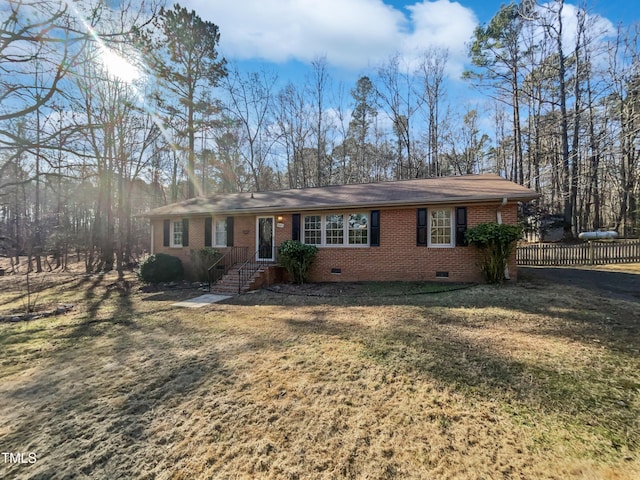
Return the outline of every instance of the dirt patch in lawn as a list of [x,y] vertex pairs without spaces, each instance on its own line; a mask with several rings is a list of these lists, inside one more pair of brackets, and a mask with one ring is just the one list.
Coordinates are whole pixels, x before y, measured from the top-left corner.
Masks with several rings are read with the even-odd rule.
[[[131,277],[127,288],[108,276],[73,279],[41,291],[44,297],[76,304],[68,315],[0,326],[0,445],[3,452],[33,452],[38,456],[35,464],[0,464],[1,478],[136,478],[159,479],[228,478],[339,478],[410,479],[439,478],[542,478],[631,479],[640,476],[640,332],[636,303],[615,299],[573,286],[560,287],[537,281],[499,287],[481,286],[440,293],[389,296],[349,294],[314,296],[262,291],[196,310],[172,308],[169,303],[198,294],[194,291],[143,292]],[[19,292],[7,292],[0,287],[0,306],[10,306]]]

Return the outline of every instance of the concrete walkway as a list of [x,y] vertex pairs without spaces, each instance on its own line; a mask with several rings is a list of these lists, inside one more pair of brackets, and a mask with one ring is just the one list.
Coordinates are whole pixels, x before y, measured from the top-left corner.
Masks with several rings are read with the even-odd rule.
[[231,298],[231,296],[210,294],[206,294],[198,297],[183,301],[171,304],[172,306],[188,308],[198,308],[225,300]]

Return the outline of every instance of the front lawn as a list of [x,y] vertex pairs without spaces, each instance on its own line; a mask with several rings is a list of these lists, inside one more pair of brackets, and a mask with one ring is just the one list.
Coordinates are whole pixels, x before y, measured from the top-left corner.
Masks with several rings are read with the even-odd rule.
[[[504,287],[480,286],[433,294],[411,287],[411,295],[398,295],[398,286],[370,285],[338,296],[290,295],[286,292],[260,291],[200,309],[179,309],[169,304],[198,292],[186,290],[143,293],[133,278],[118,283],[113,276],[48,276],[39,284],[41,305],[70,302],[75,308],[66,314],[27,322],[0,323],[0,452],[36,453],[36,463],[14,463],[0,460],[0,478],[141,478],[145,479],[248,478],[298,479],[317,478],[428,479],[533,478],[640,479],[640,303],[612,300],[576,289],[525,281]],[[0,315],[25,305],[23,276],[0,277]]]

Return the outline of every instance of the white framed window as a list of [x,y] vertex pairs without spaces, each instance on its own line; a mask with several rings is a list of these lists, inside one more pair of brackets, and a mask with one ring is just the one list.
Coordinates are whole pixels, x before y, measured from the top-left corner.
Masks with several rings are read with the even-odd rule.
[[344,244],[344,216],[341,214],[334,214],[330,215],[325,215],[325,244],[330,245],[340,245]]
[[171,247],[182,247],[183,243],[183,224],[182,219],[178,221],[172,221],[171,224],[170,238],[171,240]]
[[302,223],[302,239],[303,243],[321,246],[369,246],[369,214],[362,212],[345,213],[335,213],[322,215],[318,214],[304,215]]
[[428,227],[428,246],[433,247],[455,247],[455,239],[453,215],[454,210],[450,208],[443,208],[439,209],[433,208],[428,209],[429,216]]
[[314,245],[322,245],[322,220],[320,215],[310,215],[304,217],[303,229],[303,233],[304,243]]
[[214,246],[219,247],[227,247],[227,225],[226,218],[215,218],[213,222],[213,232]]

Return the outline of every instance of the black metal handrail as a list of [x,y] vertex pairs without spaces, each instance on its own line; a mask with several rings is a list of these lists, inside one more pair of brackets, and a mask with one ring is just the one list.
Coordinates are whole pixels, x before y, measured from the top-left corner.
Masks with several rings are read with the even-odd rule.
[[253,255],[253,256],[246,260],[238,269],[238,293],[242,293],[242,289],[246,284],[251,276],[255,274],[255,272],[266,265],[273,265],[275,260],[269,259],[259,259],[258,256],[260,249],[258,249]]
[[230,249],[224,255],[208,268],[208,288],[211,292],[211,286],[218,282],[218,280],[228,273],[232,266],[242,263],[243,265],[247,260],[248,247],[227,247]]

